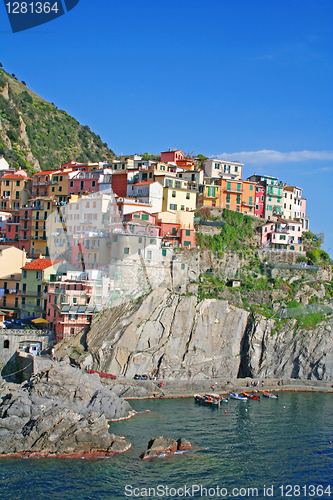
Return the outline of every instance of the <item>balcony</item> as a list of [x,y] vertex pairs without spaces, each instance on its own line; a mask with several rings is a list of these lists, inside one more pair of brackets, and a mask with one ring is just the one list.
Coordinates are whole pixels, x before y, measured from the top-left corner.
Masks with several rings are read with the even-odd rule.
[[253,203],[251,203],[244,201],[243,200],[242,205],[249,207],[253,207],[256,205]]
[[38,291],[31,292],[27,290],[23,290],[18,294],[21,296],[28,297],[26,296],[33,297],[42,297],[43,293],[42,291],[38,292]]
[[242,194],[243,192],[243,190],[239,191],[240,190],[225,189],[224,192],[238,194]]
[[49,181],[42,181],[40,182],[36,181],[38,182],[33,182],[32,186],[34,187],[38,187],[47,186],[49,185]]

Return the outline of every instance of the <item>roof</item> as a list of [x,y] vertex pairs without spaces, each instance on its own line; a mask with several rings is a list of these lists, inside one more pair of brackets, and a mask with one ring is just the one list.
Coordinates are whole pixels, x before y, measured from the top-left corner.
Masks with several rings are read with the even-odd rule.
[[53,259],[43,259],[39,258],[26,265],[21,269],[28,270],[43,270],[54,265],[58,263],[65,262],[63,259],[51,260]]
[[1,177],[1,179],[7,179],[17,180],[21,179],[28,180],[32,180],[29,177],[17,174],[5,174]]
[[136,183],[132,186],[134,187],[140,185],[148,185],[153,183],[157,181],[143,181],[141,182]]
[[22,276],[22,274],[20,273],[13,273],[13,274],[2,276],[0,278],[2,280],[13,281],[17,281],[21,280]]
[[33,176],[45,175],[48,174],[61,172],[62,171],[57,169],[55,170],[47,170],[43,171],[33,174]]

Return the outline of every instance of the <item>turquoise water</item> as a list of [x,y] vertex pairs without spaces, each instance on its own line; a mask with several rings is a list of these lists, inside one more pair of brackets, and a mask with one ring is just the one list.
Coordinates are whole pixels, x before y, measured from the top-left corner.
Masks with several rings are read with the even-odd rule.
[[[131,401],[131,405],[138,411],[152,410],[128,420],[112,424],[111,429],[115,434],[126,436],[132,443],[132,449],[127,453],[106,459],[93,460],[21,459],[1,459],[0,464],[0,500],[40,500],[74,499],[79,500],[107,500],[129,498],[153,498],[181,498],[182,492],[188,499],[191,492],[197,498],[333,498],[333,484],[330,492],[327,488],[331,481],[333,460],[333,400],[332,394],[292,393],[282,393],[278,400],[263,399],[259,401],[230,401],[219,409],[196,405],[192,399]],[[184,437],[193,443],[192,450],[178,455],[160,459],[141,460],[140,455],[146,448],[149,438],[163,435],[173,438]],[[247,488],[257,488],[258,496],[255,490],[247,492]]]

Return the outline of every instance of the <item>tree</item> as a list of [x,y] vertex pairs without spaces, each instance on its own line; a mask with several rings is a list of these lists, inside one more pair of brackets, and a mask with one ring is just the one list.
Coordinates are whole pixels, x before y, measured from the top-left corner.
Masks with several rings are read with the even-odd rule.
[[0,66],[2,69],[3,66],[1,62],[0,61]]

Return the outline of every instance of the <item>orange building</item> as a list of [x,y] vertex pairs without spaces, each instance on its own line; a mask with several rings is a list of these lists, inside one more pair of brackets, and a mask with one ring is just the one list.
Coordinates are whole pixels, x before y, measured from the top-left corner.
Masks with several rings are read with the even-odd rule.
[[234,211],[247,214],[254,214],[255,200],[255,189],[256,183],[242,180],[237,180],[219,179],[218,181],[221,187],[220,207]]

